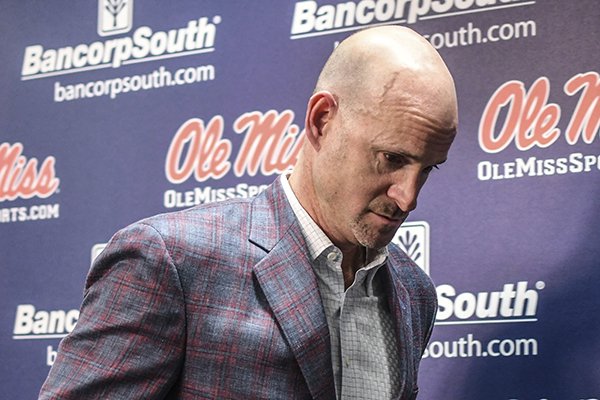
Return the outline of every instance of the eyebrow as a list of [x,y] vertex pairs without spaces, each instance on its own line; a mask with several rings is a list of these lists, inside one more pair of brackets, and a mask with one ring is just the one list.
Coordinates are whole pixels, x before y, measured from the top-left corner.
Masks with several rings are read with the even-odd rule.
[[[387,151],[390,153],[396,154],[415,161],[421,161],[422,159],[423,158],[404,152],[406,151]],[[432,165],[440,165],[446,162],[447,158],[444,159],[438,162],[436,162]]]

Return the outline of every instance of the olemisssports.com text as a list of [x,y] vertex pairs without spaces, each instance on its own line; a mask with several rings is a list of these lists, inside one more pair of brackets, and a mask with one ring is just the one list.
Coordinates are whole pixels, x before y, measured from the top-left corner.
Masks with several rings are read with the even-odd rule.
[[121,94],[146,90],[156,89],[173,86],[185,85],[215,80],[215,67],[211,65],[198,66],[178,69],[173,72],[162,66],[152,72],[145,74],[133,75],[103,80],[99,80],[67,85],[63,85],[57,81],[54,85],[54,101],[57,102],[77,100],[96,97],[108,96],[112,99]]
[[28,207],[20,207],[0,208],[0,223],[17,222],[31,221],[51,219],[57,219],[60,215],[60,204],[46,204],[44,205],[36,205]]
[[509,338],[501,339],[496,338],[483,342],[474,338],[472,334],[468,334],[466,337],[462,337],[457,340],[447,341],[431,341],[424,352],[423,358],[459,358],[482,357],[503,357],[526,356],[534,356],[538,355],[538,343],[536,339],[530,338],[508,339]]

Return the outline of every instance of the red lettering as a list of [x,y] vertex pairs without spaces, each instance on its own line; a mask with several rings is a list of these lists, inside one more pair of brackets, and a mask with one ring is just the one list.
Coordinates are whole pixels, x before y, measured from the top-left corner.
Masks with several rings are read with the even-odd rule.
[[35,196],[42,198],[46,198],[55,193],[60,182],[55,173],[55,158],[50,156],[45,159],[39,171],[37,170],[38,160],[35,158],[28,159],[22,155],[23,147],[22,143],[16,143],[12,146],[7,143],[0,144],[0,201],[11,200],[18,198],[28,199]]
[[564,92],[571,96],[580,90],[582,91],[580,98],[566,131],[566,140],[571,145],[575,144],[582,135],[585,143],[591,144],[599,130],[600,124],[600,76],[597,72],[592,71],[582,74],[578,74],[573,77],[564,85]]
[[222,138],[223,130],[223,117],[215,116],[211,120],[205,130],[203,121],[196,118],[191,119],[182,124],[172,140],[166,157],[165,168],[166,178],[173,183],[181,183],[188,179],[193,173],[196,180],[202,182],[210,178],[218,179],[224,176],[229,170],[231,166],[228,160],[231,153],[231,141]]
[[[549,146],[557,140],[560,132],[556,127],[560,116],[560,107],[555,104],[547,104],[550,88],[548,78],[542,77],[535,81],[528,94],[524,88],[524,84],[519,81],[509,81],[499,87],[490,99],[484,110],[479,129],[479,145],[485,152],[496,153],[504,150],[515,139],[517,149],[524,151],[536,146],[544,148]],[[506,113],[504,125],[499,134],[495,135],[497,120],[503,108],[508,104],[509,108]]]
[[536,80],[527,94],[521,117],[516,143],[517,148],[523,151],[528,150],[537,145],[539,147],[544,148],[549,146],[557,140],[560,134],[559,129],[555,128],[560,116],[560,108],[555,104],[547,104],[549,96],[550,88],[549,80],[545,77],[541,77]]
[[280,114],[273,109],[264,114],[256,111],[243,114],[234,122],[234,130],[238,133],[246,132],[242,146],[235,163],[234,172],[238,177],[243,175],[245,170],[249,176],[255,176],[259,168],[263,175],[270,175],[274,173],[281,173],[293,166],[296,162],[303,138],[297,125],[292,124],[294,113],[289,109]]
[[[490,99],[484,110],[479,129],[479,139],[480,147],[485,151],[491,153],[496,153],[501,151],[506,148],[511,140],[512,140],[518,124],[520,110],[522,107],[524,92],[522,83],[517,81],[509,81],[499,87]],[[509,104],[509,109],[506,116],[505,124],[497,138],[494,133],[498,117],[503,107]]]

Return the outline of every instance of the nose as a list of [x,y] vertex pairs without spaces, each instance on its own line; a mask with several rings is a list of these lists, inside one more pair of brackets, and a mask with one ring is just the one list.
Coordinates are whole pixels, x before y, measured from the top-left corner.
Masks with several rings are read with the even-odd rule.
[[395,202],[396,204],[402,211],[407,213],[413,211],[417,206],[417,199],[421,186],[418,181],[418,179],[404,175],[401,177],[388,188],[387,196]]

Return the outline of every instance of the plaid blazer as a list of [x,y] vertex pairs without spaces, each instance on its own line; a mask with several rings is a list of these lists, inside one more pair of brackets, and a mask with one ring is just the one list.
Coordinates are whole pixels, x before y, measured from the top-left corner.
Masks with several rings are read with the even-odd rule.
[[[136,223],[117,233],[93,265],[87,278],[80,318],[73,332],[62,340],[56,360],[39,394],[42,399],[335,399],[331,361],[329,332],[316,280],[300,228],[278,180],[255,199],[235,199],[157,216]],[[417,392],[416,380],[420,358],[430,335],[437,306],[434,287],[428,277],[395,246],[391,246],[387,264],[389,303],[395,319],[400,348],[402,379],[400,399],[414,399]]]

